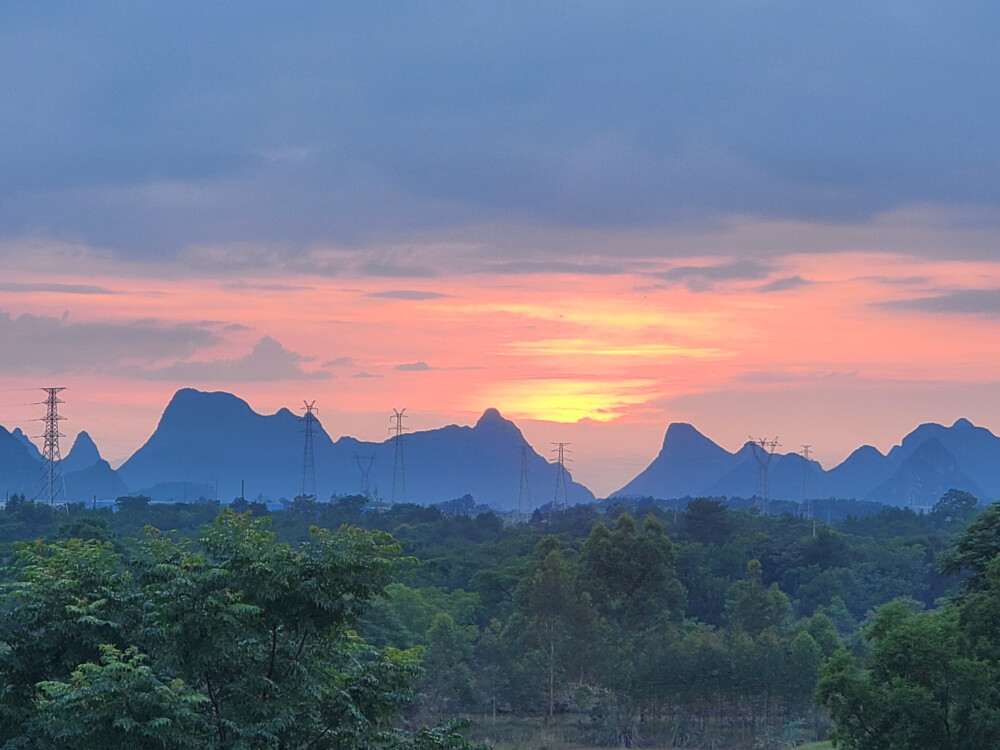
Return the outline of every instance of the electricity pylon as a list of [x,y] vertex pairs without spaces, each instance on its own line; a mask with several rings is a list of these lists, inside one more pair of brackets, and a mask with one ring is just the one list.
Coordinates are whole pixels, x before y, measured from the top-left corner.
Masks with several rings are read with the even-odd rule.
[[550,524],[552,516],[554,510],[566,510],[568,507],[568,491],[566,481],[566,475],[565,462],[567,461],[566,454],[570,452],[566,448],[570,443],[559,442],[554,444],[553,452],[557,455],[556,461],[557,469],[555,494],[550,509]]
[[363,497],[370,500],[371,496],[369,489],[369,478],[371,468],[376,457],[375,453],[365,455],[365,457],[355,452],[354,457],[360,470],[361,476],[360,492]]
[[61,498],[64,503],[67,499],[65,481],[60,467],[61,455],[58,438],[66,436],[59,432],[58,422],[66,418],[58,415],[57,405],[64,402],[57,396],[65,387],[55,387],[53,388],[41,388],[48,394],[45,402],[38,402],[46,405],[46,416],[40,421],[44,421],[44,434],[40,436],[44,440],[42,454],[43,458],[41,487],[36,495],[35,500],[44,495],[50,505],[54,507],[57,499]]
[[522,520],[526,507],[530,507],[531,503],[528,470],[528,446],[524,444],[521,448],[520,480],[517,501],[517,523]]
[[390,432],[394,433],[394,468],[392,494],[392,504],[406,502],[405,479],[405,471],[402,439],[405,428],[402,421],[405,417],[405,407],[401,410],[393,409],[394,414],[389,418],[396,423],[390,428]]
[[775,449],[780,445],[776,436],[773,440],[762,438],[755,440],[751,436],[750,441],[755,445],[754,455],[758,465],[757,491],[756,495],[758,507],[763,514],[767,514],[770,491],[769,486],[769,465]]
[[305,413],[305,438],[302,477],[302,488],[301,495],[316,499],[316,489],[315,466],[313,443],[315,413],[315,401],[309,402],[303,401]]

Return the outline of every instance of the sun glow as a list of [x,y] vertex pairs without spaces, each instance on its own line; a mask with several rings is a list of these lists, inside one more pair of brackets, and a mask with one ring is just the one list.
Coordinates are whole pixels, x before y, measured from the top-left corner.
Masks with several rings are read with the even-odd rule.
[[644,403],[657,393],[658,381],[650,379],[614,380],[545,379],[517,381],[497,386],[485,394],[478,396],[497,406],[503,414],[518,418],[525,418],[567,423],[573,423],[588,419],[599,422],[610,422],[620,417],[629,407]]

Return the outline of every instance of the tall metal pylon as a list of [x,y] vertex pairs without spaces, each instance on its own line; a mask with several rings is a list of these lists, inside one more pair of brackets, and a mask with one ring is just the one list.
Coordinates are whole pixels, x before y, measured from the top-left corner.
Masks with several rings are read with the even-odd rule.
[[317,499],[316,488],[315,465],[313,441],[315,416],[314,412],[318,411],[315,406],[315,401],[310,402],[304,401],[305,425],[304,429],[305,437],[302,476],[302,488],[301,495]]
[[917,495],[921,487],[920,477],[915,473],[909,478],[906,507],[913,512],[917,512]]
[[67,496],[64,478],[60,467],[61,457],[59,438],[66,436],[59,432],[58,422],[66,418],[58,415],[58,404],[65,403],[57,396],[65,387],[41,388],[48,394],[46,400],[38,403],[46,405],[46,416],[40,421],[44,421],[44,434],[39,436],[44,440],[42,454],[43,458],[41,487],[35,496],[34,501],[44,496],[50,505],[54,506],[59,498],[66,502]]
[[396,423],[390,428],[390,432],[394,433],[394,468],[391,504],[406,502],[405,481],[405,473],[402,438],[405,428],[402,421],[405,417],[405,407],[401,410],[393,409],[394,414],[389,418]]
[[566,453],[571,452],[565,449],[571,443],[557,442],[553,442],[554,447],[552,451],[557,456],[556,461],[557,468],[555,493],[552,504],[550,506],[550,523],[554,509],[565,510],[568,508],[568,491],[566,481],[566,475],[565,464],[567,460]]
[[518,523],[523,517],[525,512],[525,508],[531,506],[531,501],[528,468],[528,446],[524,444],[521,448],[520,479],[516,510]]
[[801,512],[802,517],[813,520],[813,535],[815,538],[816,526],[812,499],[811,496],[811,467],[810,458],[811,444],[803,444],[801,454],[804,460],[803,465],[803,486]]
[[355,452],[354,456],[361,474],[361,478],[360,491],[361,495],[367,499],[371,499],[369,487],[369,481],[370,471],[376,457],[376,453],[368,454],[363,456]]
[[775,449],[780,445],[776,436],[772,441],[765,438],[755,439],[751,437],[750,441],[755,445],[754,455],[758,465],[758,473],[756,497],[758,507],[762,513],[766,514],[768,510],[769,496],[770,492],[769,483],[769,465]]

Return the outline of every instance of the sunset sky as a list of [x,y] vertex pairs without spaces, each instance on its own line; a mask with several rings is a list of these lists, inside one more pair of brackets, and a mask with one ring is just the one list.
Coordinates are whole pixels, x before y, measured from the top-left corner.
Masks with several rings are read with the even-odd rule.
[[886,450],[922,421],[952,422],[962,416],[1000,433],[1000,5],[987,2],[479,2],[5,3],[0,18],[0,425],[40,434],[42,386],[64,386],[64,453],[78,430],[88,430],[108,459],[120,462],[145,441],[173,392],[183,386],[234,392],[263,414],[315,400],[329,434],[385,440],[391,409],[406,407],[411,430],[472,423],[491,405],[517,422],[538,452],[548,456],[551,441],[571,442],[573,475],[601,496],[625,484],[655,456],[668,423],[685,420],[731,451],[752,436],[778,437],[784,453],[806,444],[827,469],[864,442]]

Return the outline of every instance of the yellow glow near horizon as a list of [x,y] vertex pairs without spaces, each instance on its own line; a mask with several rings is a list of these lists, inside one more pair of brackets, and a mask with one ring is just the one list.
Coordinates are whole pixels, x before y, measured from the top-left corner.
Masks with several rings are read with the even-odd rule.
[[526,418],[567,423],[573,423],[588,419],[599,422],[609,422],[618,418],[624,409],[634,405],[645,403],[656,394],[657,381],[637,379],[616,381],[559,379],[516,381],[504,384],[495,388],[486,398],[504,414],[519,418]]
[[647,343],[624,343],[616,346],[603,341],[587,339],[548,339],[544,340],[509,342],[505,346],[517,353],[559,356],[633,357],[638,358],[672,358],[717,359],[725,358],[729,353],[721,349],[706,347],[687,347],[669,344]]

